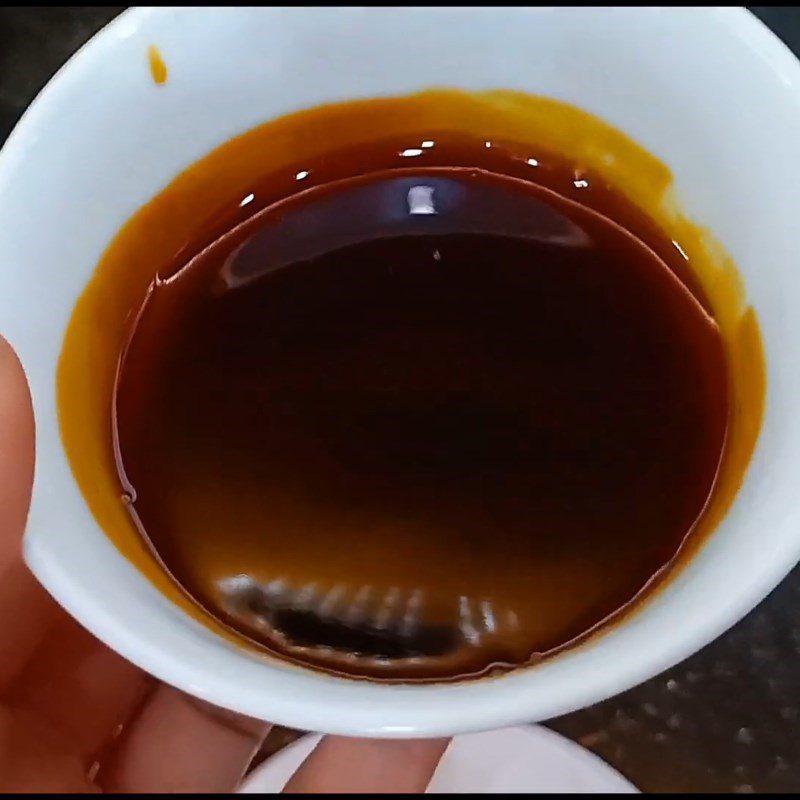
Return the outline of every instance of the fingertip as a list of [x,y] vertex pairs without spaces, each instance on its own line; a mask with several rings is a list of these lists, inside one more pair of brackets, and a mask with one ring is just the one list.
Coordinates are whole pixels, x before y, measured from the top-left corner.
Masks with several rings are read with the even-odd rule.
[[424,793],[449,743],[449,739],[403,740],[386,740],[325,736],[283,789],[285,793]]
[[235,789],[271,726],[267,723],[222,710],[184,694],[167,685],[160,685],[125,731],[115,751],[101,768],[97,779],[106,791],[121,793],[181,792],[186,793],[230,792]]

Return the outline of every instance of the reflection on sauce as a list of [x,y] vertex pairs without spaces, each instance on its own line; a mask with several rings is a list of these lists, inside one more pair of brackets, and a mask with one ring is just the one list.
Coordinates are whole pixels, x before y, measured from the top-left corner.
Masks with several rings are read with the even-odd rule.
[[166,82],[168,75],[167,67],[158,48],[154,45],[148,46],[148,58],[149,66],[152,78],[156,84],[161,85]]
[[[647,244],[713,315],[727,361],[726,391],[711,392],[729,406],[707,406],[707,420],[725,418],[727,432],[716,484],[710,500],[681,551],[684,557],[714,529],[739,487],[758,434],[765,388],[763,356],[755,315],[746,306],[736,270],[709,236],[682,217],[671,196],[669,170],[622,134],[582,111],[550,100],[505,92],[478,94],[437,91],[404,98],[359,101],[311,109],[268,123],[227,143],[185,171],[126,224],[109,247],[77,305],[65,338],[58,374],[58,400],[64,444],[77,479],[97,520],[120,549],[169,597],[224,636],[235,636],[193,602],[166,576],[136,528],[123,502],[109,430],[117,357],[131,328],[130,314],[140,307],[156,273],[164,279],[239,223],[261,224],[256,216],[278,200],[333,181],[382,170],[476,167],[526,180],[602,212]],[[270,575],[247,575],[236,584],[238,566],[221,562],[220,576],[244,603],[225,622],[241,629],[265,616],[301,649],[325,639],[351,645],[341,628],[320,627],[320,617],[303,617],[251,591],[250,578],[269,582]],[[255,290],[268,302],[267,284],[294,297],[327,256],[305,253],[307,268],[262,276],[263,258],[248,259],[244,248],[240,259],[218,274],[246,295]],[[554,638],[542,637],[537,645],[543,652],[582,632],[641,589],[641,575],[667,561],[680,542],[673,539],[669,548],[650,550],[651,565],[620,594],[578,616]],[[494,285],[502,276],[485,273],[478,284],[507,312],[500,320],[511,327],[541,320],[541,307],[533,320],[514,312],[514,299]],[[662,514],[682,516],[670,529],[685,531],[713,472],[711,455],[694,481],[695,499],[686,506],[667,504]],[[436,677],[434,671],[393,671],[315,661],[298,651],[294,657],[331,669],[409,680]],[[436,625],[443,620],[434,615],[425,627],[424,646],[435,657],[458,649]],[[487,252],[476,244],[447,259],[439,246],[432,249],[433,266],[443,275],[454,265]],[[320,417],[321,408],[314,412],[344,459],[365,457],[363,449],[354,455],[336,431],[341,416]],[[478,283],[470,289],[463,271],[440,284],[465,294],[461,306],[467,320]],[[434,194],[408,191],[406,200],[421,220],[435,212]],[[376,453],[403,443],[373,414],[371,430],[382,444]],[[525,643],[516,642],[518,651],[496,654],[472,667],[523,661]],[[410,437],[396,455],[399,464],[422,455]],[[186,573],[178,575],[206,607],[214,605]],[[276,548],[276,573],[300,563]],[[707,452],[712,455],[722,429],[718,423],[700,427],[712,433]],[[519,241],[504,240],[510,262],[523,257]],[[714,384],[713,346],[701,374]],[[661,475],[665,498],[675,495],[674,477]],[[398,659],[397,642],[372,642]],[[597,563],[585,562],[587,584],[598,575]],[[464,615],[486,611],[477,596],[466,611]],[[342,401],[338,409],[353,416],[360,406]],[[460,347],[472,359],[482,358],[480,347]],[[291,519],[291,504],[284,495],[280,513]],[[400,583],[401,562],[386,567]],[[144,519],[147,502],[143,492],[136,509]],[[419,510],[425,498],[406,487]],[[501,503],[498,514],[514,516],[512,506]],[[248,325],[245,315],[232,315],[231,324]],[[497,370],[497,360],[490,357],[481,368]],[[509,430],[507,423],[493,427],[482,422],[484,430]],[[409,287],[421,278],[404,272]],[[491,384],[502,389],[502,376],[495,374]],[[631,546],[630,557],[642,558],[642,550]],[[665,305],[657,303],[652,313],[667,313]],[[491,442],[482,440],[474,446],[492,449]],[[448,381],[449,367],[435,380]],[[302,570],[295,573],[297,581],[308,580]],[[490,552],[481,555],[494,570]],[[434,185],[420,180],[411,189]],[[357,552],[350,542],[340,552]],[[691,373],[694,361],[679,365]],[[569,404],[552,406],[568,414]],[[213,247],[205,257],[215,263]],[[445,547],[447,558],[459,550]],[[427,356],[414,364],[423,369]],[[513,595],[518,583],[506,587]]]

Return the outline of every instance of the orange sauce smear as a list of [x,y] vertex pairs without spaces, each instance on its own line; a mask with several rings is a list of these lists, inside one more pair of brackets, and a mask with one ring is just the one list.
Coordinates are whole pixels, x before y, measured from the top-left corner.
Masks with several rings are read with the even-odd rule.
[[[408,140],[408,147],[418,146],[420,135],[435,141],[437,134],[480,136],[489,141],[512,142],[536,156],[560,158],[574,165],[578,177],[614,188],[685,255],[688,267],[718,325],[725,346],[729,375],[730,418],[722,463],[710,502],[665,577],[672,577],[720,523],[740,487],[760,430],[766,389],[765,361],[756,315],[747,304],[737,268],[711,234],[684,217],[675,199],[670,169],[621,132],[580,109],[550,99],[505,91],[474,93],[434,89],[412,96],[346,102],[305,110],[268,122],[227,142],[176,176],[169,184],[126,222],[109,246],[77,303],[67,330],[58,367],[57,390],[62,440],[76,479],[99,525],[124,555],[169,599],[216,632],[240,644],[244,642],[190,600],[159,566],[122,503],[110,431],[113,387],[118,358],[130,329],[131,319],[156,273],[167,276],[226,231],[263,207],[264,197],[242,207],[241,203],[265,177],[273,186],[284,185],[283,197],[307,187],[295,174],[324,161],[326,154],[379,140]],[[166,68],[154,47],[149,54],[153,78],[158,84],[166,79]],[[592,193],[573,196],[591,206]],[[636,602],[640,608],[653,593],[649,591]],[[628,606],[616,620],[636,611]]]

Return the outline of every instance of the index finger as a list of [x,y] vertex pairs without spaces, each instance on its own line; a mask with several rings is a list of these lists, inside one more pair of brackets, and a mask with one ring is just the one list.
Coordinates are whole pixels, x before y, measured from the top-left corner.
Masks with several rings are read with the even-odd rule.
[[449,743],[450,739],[388,740],[325,736],[284,787],[284,793],[315,794],[370,794],[383,793],[416,794],[424,793]]

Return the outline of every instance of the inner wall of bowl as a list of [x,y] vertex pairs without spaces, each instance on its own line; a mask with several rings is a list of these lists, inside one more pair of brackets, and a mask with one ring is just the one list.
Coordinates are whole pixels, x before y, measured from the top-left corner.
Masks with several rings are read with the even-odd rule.
[[[667,168],[619,131],[579,109],[550,99],[502,91],[473,93],[451,90],[431,90],[408,96],[347,102],[309,109],[265,123],[220,146],[175,178],[168,187],[127,221],[104,254],[80,299],[66,334],[58,368],[58,401],[62,440],[79,486],[99,525],[120,550],[173,602],[220,634],[231,638],[231,633],[178,589],[148,548],[124,505],[110,436],[112,398],[118,358],[129,331],[131,307],[140,302],[155,274],[167,277],[206,244],[206,220],[228,219],[251,189],[261,204],[261,180],[266,176],[285,176],[285,192],[301,190],[294,177],[300,168],[308,168],[313,174],[329,154],[364,141],[394,139],[399,150],[429,138],[438,141],[440,132],[465,134],[479,141],[510,142],[547,164],[552,154],[579,168],[591,184],[603,180],[623,191],[674,241],[676,250],[687,258],[714,311],[728,356],[731,404],[739,410],[729,420],[725,450],[713,495],[687,543],[691,551],[711,533],[731,503],[749,461],[761,422],[764,389],[761,345],[756,319],[744,304],[738,273],[722,252],[708,253],[708,236],[678,214],[669,195],[671,177]],[[580,202],[580,189],[573,189],[574,198]]]
[[[3,331],[19,351],[31,384],[37,421],[37,475],[26,543],[28,562],[58,599],[100,637],[148,670],[212,701],[281,722],[343,732],[381,732],[394,735],[468,729],[560,713],[627,687],[688,654],[735,620],[787,570],[798,554],[792,455],[800,446],[800,433],[791,408],[797,389],[800,340],[792,311],[800,291],[789,231],[800,185],[800,167],[794,145],[800,133],[796,65],[744,12],[628,9],[366,9],[203,9],[191,11],[154,9],[126,14],[73,61],[13,134],[0,162],[0,209],[8,223],[0,241],[0,262],[7,291],[0,298]],[[75,484],[60,445],[55,403],[55,367],[69,315],[98,258],[121,224],[176,173],[223,141],[269,118],[303,107],[350,97],[407,93],[433,84],[480,90],[499,86],[557,97],[603,116],[671,166],[682,206],[722,241],[739,266],[762,325],[770,378],[766,419],[746,483],[718,531],[682,574],[641,613],[591,645],[529,672],[469,687],[369,687],[315,676],[277,664],[269,667],[221,641],[180,613],[117,553],[94,522]],[[158,45],[170,71],[167,84],[154,85],[147,64],[148,45]],[[70,187],[68,201],[52,187]]]

